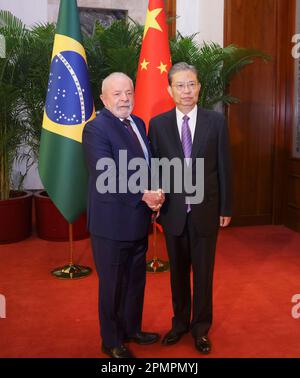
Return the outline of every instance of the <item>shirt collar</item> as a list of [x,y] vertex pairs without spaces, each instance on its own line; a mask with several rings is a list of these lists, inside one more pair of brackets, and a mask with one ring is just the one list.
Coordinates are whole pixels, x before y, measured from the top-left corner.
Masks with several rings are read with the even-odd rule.
[[[197,113],[197,105],[195,105],[193,109],[186,115],[190,118],[196,117]],[[182,113],[176,106],[176,114],[178,118],[182,119],[185,115],[186,114]]]
[[[133,120],[129,114],[128,118],[127,116],[126,119],[130,120],[130,122],[133,122]],[[123,122],[125,118],[120,118],[119,118],[121,122]]]

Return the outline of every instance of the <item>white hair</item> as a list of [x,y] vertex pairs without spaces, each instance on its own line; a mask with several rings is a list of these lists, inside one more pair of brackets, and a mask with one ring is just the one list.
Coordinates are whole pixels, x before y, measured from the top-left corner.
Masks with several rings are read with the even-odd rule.
[[125,78],[129,79],[133,88],[133,83],[132,79],[129,76],[122,72],[113,72],[105,78],[102,82],[101,92],[103,93],[105,89],[109,84],[109,82],[111,79],[120,78]]

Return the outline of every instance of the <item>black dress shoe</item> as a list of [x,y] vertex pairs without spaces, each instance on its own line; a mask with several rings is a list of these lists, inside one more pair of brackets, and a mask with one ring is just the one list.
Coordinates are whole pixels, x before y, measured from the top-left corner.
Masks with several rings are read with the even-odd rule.
[[131,353],[132,352],[128,349],[123,345],[122,345],[119,347],[111,348],[107,348],[103,343],[102,346],[102,352],[108,355],[113,358],[135,358],[135,356]]
[[211,343],[207,336],[203,336],[199,337],[196,337],[195,340],[195,346],[198,351],[203,354],[209,354],[211,351]]
[[164,337],[162,341],[162,344],[167,345],[171,345],[177,343],[182,337],[186,332],[177,332],[173,330],[170,330]]
[[160,337],[160,335],[156,333],[144,332],[140,331],[142,332],[137,332],[137,333],[131,336],[126,337],[124,341],[127,342],[133,341],[134,342],[141,345],[145,345],[152,344],[158,341]]

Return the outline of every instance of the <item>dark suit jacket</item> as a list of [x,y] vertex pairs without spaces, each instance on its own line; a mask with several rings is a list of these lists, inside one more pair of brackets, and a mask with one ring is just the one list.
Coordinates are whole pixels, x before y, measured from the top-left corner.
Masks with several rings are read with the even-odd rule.
[[[108,169],[100,170],[96,170],[96,165],[99,158],[109,158],[114,160],[116,167],[117,184],[119,178],[119,150],[127,150],[128,163],[133,158],[137,157],[144,158],[144,154],[132,136],[126,129],[120,120],[116,117],[107,109],[103,109],[99,115],[85,126],[83,133],[83,146],[89,172],[88,197],[87,207],[88,227],[91,234],[114,240],[127,241],[139,240],[147,236],[151,214],[151,211],[142,199],[142,193],[133,194],[131,193],[119,193],[117,185],[117,192],[100,194],[97,190],[96,183],[98,176]],[[146,135],[144,122],[138,117],[131,115],[131,116],[138,128],[148,150],[149,158],[151,157],[148,140]],[[128,171],[128,179],[132,174],[136,171]]]
[[[195,158],[204,158],[204,199],[202,203],[191,205],[192,210],[191,215],[192,219],[200,236],[208,236],[216,233],[219,225],[219,216],[231,216],[231,194],[230,163],[228,132],[225,118],[221,114],[214,111],[206,110],[199,107],[197,114],[197,120],[192,149],[193,168],[192,172],[193,180],[195,179]],[[160,158],[165,157],[169,159],[177,157],[183,160],[184,156],[177,125],[176,112],[175,108],[170,111],[157,116],[150,120],[149,135],[153,155]],[[166,200],[161,210],[160,221],[166,231],[174,235],[180,235],[184,228],[187,214],[185,201],[186,193],[174,193],[171,184],[171,193],[166,195]],[[171,183],[175,180],[171,174]]]

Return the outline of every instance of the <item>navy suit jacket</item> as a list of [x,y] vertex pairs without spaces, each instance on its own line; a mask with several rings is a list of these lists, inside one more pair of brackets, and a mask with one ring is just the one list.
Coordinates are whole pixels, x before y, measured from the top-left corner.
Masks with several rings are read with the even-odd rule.
[[[87,212],[88,222],[88,228],[91,234],[106,238],[113,240],[126,241],[138,240],[147,236],[151,215],[151,210],[142,199],[143,193],[134,194],[129,192],[125,193],[119,193],[117,184],[117,189],[116,193],[99,193],[96,187],[97,177],[108,169],[97,170],[96,165],[99,159],[104,158],[109,158],[114,161],[116,168],[116,179],[118,185],[119,173],[119,154],[120,150],[126,150],[128,162],[133,158],[139,157],[145,159],[143,152],[134,139],[119,119],[113,115],[110,111],[104,108],[96,118],[87,123],[83,131],[83,146],[89,174]],[[131,115],[143,139],[148,151],[150,159],[151,155],[144,122],[138,117]],[[131,170],[127,172],[128,178],[137,171]]]

